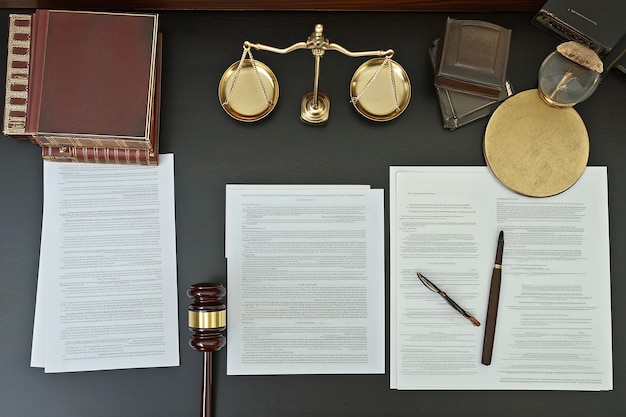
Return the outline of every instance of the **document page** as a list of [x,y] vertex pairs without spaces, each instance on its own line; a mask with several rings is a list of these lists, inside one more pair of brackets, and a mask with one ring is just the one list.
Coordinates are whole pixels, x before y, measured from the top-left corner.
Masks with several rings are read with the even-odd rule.
[[228,258],[228,319],[227,373],[231,375],[282,374],[385,373],[384,216],[383,190],[326,188],[301,186],[298,190],[291,187],[266,188],[227,187],[226,250]]
[[31,366],[45,368],[45,372],[66,372],[148,367],[177,366],[179,361],[174,195],[174,169],[173,154],[160,155],[159,165],[155,167],[66,163],[44,161],[44,206]]
[[[607,180],[605,167],[588,167],[578,182],[564,193],[548,198],[532,198],[519,195],[503,187],[485,167],[390,167],[391,299],[391,387],[399,389],[467,389],[562,390],[612,390],[612,357]],[[502,277],[492,360],[490,366],[481,364],[485,319],[499,231],[504,235],[504,250],[501,269]],[[419,271],[482,324],[476,328],[435,292],[430,291],[415,275]]]

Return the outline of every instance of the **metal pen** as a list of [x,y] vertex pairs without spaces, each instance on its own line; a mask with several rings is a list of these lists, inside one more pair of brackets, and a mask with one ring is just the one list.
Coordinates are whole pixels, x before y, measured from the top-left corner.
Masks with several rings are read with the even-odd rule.
[[421,282],[430,290],[437,293],[443,297],[452,307],[464,317],[468,319],[474,326],[480,326],[480,322],[462,308],[444,292],[441,290],[427,278],[423,275],[417,271],[417,275]]

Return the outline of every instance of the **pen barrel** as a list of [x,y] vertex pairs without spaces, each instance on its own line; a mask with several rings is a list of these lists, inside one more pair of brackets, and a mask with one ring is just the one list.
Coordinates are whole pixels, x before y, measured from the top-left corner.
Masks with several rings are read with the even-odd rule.
[[442,293],[442,296],[448,303],[451,306],[456,310],[462,315],[467,318],[469,317],[469,314],[462,308],[453,300],[444,293]]
[[485,330],[483,343],[482,364],[487,365],[491,363],[494,341],[497,315],[498,311],[499,297],[501,282],[501,270],[497,264],[498,267],[494,268],[491,281],[488,303],[488,307],[485,326]]

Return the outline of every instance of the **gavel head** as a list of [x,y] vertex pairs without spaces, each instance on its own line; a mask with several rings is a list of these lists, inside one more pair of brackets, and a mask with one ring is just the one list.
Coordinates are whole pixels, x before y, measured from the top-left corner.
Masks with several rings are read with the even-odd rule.
[[187,292],[187,296],[193,300],[188,310],[189,322],[189,329],[193,334],[189,341],[189,345],[198,352],[211,352],[220,350],[226,343],[225,337],[221,333],[226,329],[226,307],[222,301],[226,293],[225,287],[217,283],[200,283],[190,286]]

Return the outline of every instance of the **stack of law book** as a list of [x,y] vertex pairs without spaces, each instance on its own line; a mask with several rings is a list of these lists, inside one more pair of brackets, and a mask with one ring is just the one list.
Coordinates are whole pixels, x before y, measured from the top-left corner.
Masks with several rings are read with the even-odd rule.
[[78,11],[38,10],[33,14],[10,14],[9,21],[8,54],[3,134],[9,137],[29,140],[41,147],[44,160],[121,164],[158,165],[160,98],[160,37],[157,14],[87,12]]
[[506,77],[510,45],[511,30],[488,22],[477,20],[460,20],[448,18],[442,38],[434,41],[429,53],[434,72],[434,83],[437,93],[443,118],[444,127],[453,130],[461,126],[491,114],[499,103],[513,94],[513,89]]

